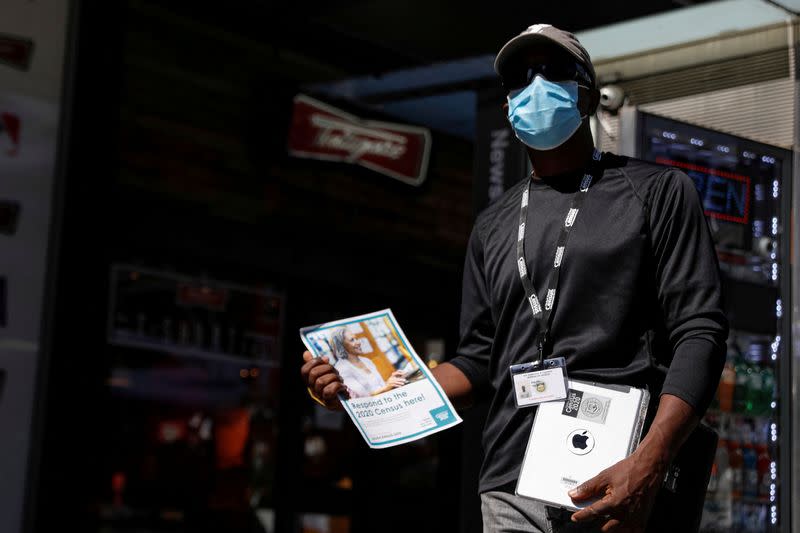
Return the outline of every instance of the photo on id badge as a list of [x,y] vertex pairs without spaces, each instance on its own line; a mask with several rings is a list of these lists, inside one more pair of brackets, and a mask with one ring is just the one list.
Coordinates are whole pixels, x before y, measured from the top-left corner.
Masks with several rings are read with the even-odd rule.
[[544,359],[541,363],[537,362],[512,365],[509,369],[513,383],[517,407],[526,407],[545,402],[561,400],[566,397],[566,386],[567,380],[565,359],[561,357]]
[[304,335],[314,348],[315,356],[319,357],[326,356],[341,376],[351,399],[372,396],[429,378],[418,366],[406,348],[391,320],[381,316],[345,324],[319,328]]

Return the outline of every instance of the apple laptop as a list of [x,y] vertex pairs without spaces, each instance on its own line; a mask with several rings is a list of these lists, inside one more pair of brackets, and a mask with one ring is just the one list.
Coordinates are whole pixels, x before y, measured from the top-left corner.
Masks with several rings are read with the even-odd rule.
[[591,501],[575,504],[568,495],[569,491],[632,453],[639,441],[650,395],[646,390],[626,386],[604,385],[568,379],[567,399],[547,402],[538,406],[519,477],[516,491],[518,495],[538,500],[552,506],[575,510],[590,505]]

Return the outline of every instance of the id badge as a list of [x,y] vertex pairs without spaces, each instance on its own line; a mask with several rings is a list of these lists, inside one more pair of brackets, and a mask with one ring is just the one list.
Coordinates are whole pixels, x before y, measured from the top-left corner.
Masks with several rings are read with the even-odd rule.
[[566,363],[564,357],[544,359],[541,367],[538,361],[510,366],[510,372],[515,395],[516,404],[518,408],[536,405],[540,403],[565,399],[567,394],[567,380]]

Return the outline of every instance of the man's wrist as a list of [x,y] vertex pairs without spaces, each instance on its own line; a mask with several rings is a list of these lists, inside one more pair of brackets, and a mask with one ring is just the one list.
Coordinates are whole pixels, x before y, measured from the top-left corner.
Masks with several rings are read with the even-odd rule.
[[699,419],[690,405],[676,396],[665,394],[661,398],[656,416],[647,433],[637,449],[637,455],[643,460],[648,462],[655,467],[666,469],[675,457],[689,434],[698,423]]
[[655,472],[666,473],[667,469],[673,458],[671,447],[662,439],[653,438],[647,439],[646,437],[635,451],[637,461],[642,463]]

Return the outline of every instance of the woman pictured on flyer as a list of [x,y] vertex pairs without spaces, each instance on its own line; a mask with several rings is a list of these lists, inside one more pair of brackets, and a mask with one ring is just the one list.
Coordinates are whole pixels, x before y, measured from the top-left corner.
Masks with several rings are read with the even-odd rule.
[[330,337],[333,354],[335,359],[334,366],[342,378],[351,398],[373,396],[405,385],[407,382],[402,371],[397,370],[390,375],[388,380],[384,380],[374,363],[369,358],[361,356],[363,352],[360,341],[349,328],[345,326],[334,330]]

